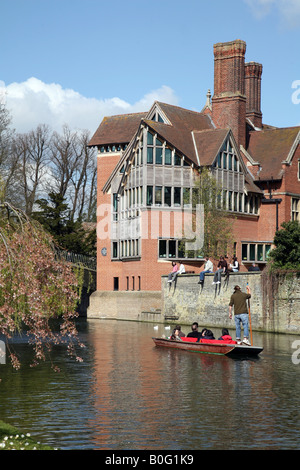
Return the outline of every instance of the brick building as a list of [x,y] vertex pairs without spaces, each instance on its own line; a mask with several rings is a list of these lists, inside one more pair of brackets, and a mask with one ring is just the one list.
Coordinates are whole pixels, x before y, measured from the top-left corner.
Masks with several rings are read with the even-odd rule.
[[246,42],[239,40],[214,45],[214,94],[212,98],[208,91],[206,104],[200,113],[156,101],[147,112],[105,117],[88,145],[98,148],[98,224],[97,291],[159,291],[161,287],[161,275],[170,273],[170,261],[182,261],[187,269],[198,273],[203,265],[203,256],[196,250],[182,248],[182,240],[186,235],[183,230],[183,225],[190,220],[188,208],[192,207],[192,193],[199,167],[207,167],[222,186],[222,198],[227,210],[232,216],[232,227],[234,246],[228,248],[228,254],[236,253],[242,270],[246,270],[253,261],[264,267],[271,247],[276,229],[285,221],[300,219],[300,127],[276,128],[262,123],[261,88],[262,65],[255,62],[245,63]]

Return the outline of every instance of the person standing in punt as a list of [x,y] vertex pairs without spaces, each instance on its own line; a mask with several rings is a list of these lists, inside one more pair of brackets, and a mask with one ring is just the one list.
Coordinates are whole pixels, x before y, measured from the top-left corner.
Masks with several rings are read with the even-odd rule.
[[234,307],[234,315],[236,330],[236,340],[238,344],[241,344],[241,323],[243,326],[244,332],[244,336],[243,343],[247,345],[251,345],[249,338],[249,325],[248,314],[247,299],[251,298],[250,288],[247,284],[247,294],[242,292],[240,286],[236,285],[234,288],[234,292],[231,296],[229,306],[229,318],[232,319],[232,307]]

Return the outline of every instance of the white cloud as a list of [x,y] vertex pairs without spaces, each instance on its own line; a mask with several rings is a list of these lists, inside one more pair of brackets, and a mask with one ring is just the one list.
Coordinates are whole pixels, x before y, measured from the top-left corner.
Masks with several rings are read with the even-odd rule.
[[251,9],[253,14],[257,19],[261,19],[265,17],[272,12],[273,8],[277,11],[280,17],[281,24],[285,27],[293,29],[295,28],[299,28],[300,24],[300,0],[243,0]]
[[47,124],[54,130],[60,131],[63,124],[68,124],[71,129],[88,129],[93,133],[101,122],[104,116],[145,111],[149,110],[155,100],[166,102],[170,104],[177,104],[178,100],[173,90],[169,87],[164,85],[159,89],[151,91],[141,98],[138,102],[131,104],[117,97],[109,98],[101,100],[94,98],[87,98],[72,89],[63,89],[61,85],[53,83],[47,84],[36,78],[32,77],[24,82],[18,83],[12,83],[6,86],[0,79],[0,101],[4,95],[7,109],[11,112],[12,118],[12,126],[19,132],[26,132],[34,128],[40,124]]

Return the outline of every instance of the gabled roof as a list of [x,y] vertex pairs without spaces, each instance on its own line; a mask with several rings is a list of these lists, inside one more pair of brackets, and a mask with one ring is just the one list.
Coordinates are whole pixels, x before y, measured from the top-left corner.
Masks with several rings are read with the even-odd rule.
[[213,129],[214,127],[209,116],[193,111],[159,102],[155,103],[163,112],[171,123],[171,125],[146,119],[144,119],[145,124],[154,131],[156,132],[174,147],[184,155],[188,157],[192,162],[198,165],[198,161],[192,133],[194,131]]
[[226,138],[229,133],[229,129],[210,129],[208,130],[198,131],[194,131],[193,134],[194,141],[199,163],[197,164],[200,166],[208,166],[212,165],[215,158],[223,144]]
[[249,142],[247,148],[248,153],[254,161],[260,164],[261,168],[255,181],[261,180],[278,179],[282,179],[282,162],[290,163],[294,153],[300,141],[300,127],[290,127],[288,128],[280,128],[249,132]]
[[146,117],[147,113],[145,112],[143,113],[125,114],[106,117],[103,120],[88,144],[89,147],[96,146],[100,146],[110,144],[128,144],[136,132],[140,123],[142,118]]

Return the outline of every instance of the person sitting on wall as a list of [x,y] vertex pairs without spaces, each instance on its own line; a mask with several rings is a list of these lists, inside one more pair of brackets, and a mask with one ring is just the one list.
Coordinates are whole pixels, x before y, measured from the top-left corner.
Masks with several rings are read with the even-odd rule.
[[252,272],[255,271],[260,271],[260,270],[259,266],[254,263],[248,268],[248,271]]
[[175,279],[177,271],[178,271],[178,267],[176,262],[173,261],[172,264],[172,271],[173,272],[169,273],[168,278],[168,283],[170,283]]
[[196,322],[195,321],[192,325],[192,331],[189,333],[188,333],[187,337],[199,338],[200,340],[201,335],[202,334],[198,332],[198,323]]
[[198,284],[204,284],[204,278],[206,273],[212,273],[213,271],[213,264],[210,260],[208,256],[205,256],[205,260],[206,260],[203,271],[201,271],[199,276],[199,280]]
[[213,285],[214,284],[220,284],[221,282],[221,274],[227,272],[227,263],[223,256],[222,257],[221,255],[220,260],[217,266],[217,270],[214,275]]
[[239,264],[236,256],[235,255],[232,259],[232,263],[229,264],[229,266],[228,271],[233,272],[238,272],[239,270]]
[[174,274],[173,276],[172,274],[172,278],[171,282],[174,282],[176,280],[177,276],[182,274],[185,273],[185,268],[183,264],[181,262],[179,268]]
[[222,331],[222,336],[217,339],[219,340],[229,341],[228,340],[232,341],[232,337],[229,334],[229,332],[227,328],[223,328]]

